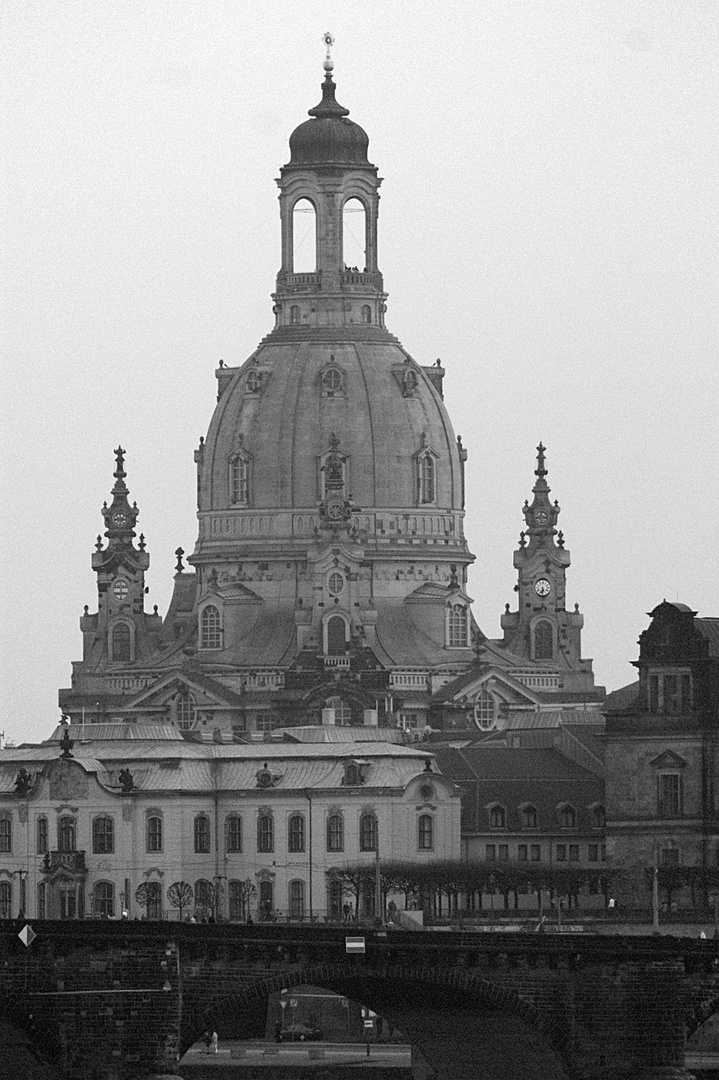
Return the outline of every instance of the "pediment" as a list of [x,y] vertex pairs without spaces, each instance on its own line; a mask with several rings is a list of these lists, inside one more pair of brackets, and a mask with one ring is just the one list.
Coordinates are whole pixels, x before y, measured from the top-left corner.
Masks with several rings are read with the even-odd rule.
[[535,694],[527,687],[510,676],[504,671],[498,668],[492,667],[486,669],[469,682],[464,681],[463,685],[459,686],[454,694],[444,695],[444,700],[458,704],[472,704],[483,691],[491,691],[508,703],[537,705],[538,700]]
[[461,588],[453,588],[434,582],[425,582],[409,594],[405,599],[405,603],[434,603],[463,602],[470,605],[473,601]]
[[684,769],[687,765],[687,761],[673,751],[667,750],[649,762],[649,765],[657,769],[670,770]]
[[166,704],[185,689],[190,693],[198,707],[237,705],[238,695],[222,684],[205,676],[194,676],[185,672],[177,671],[169,674],[151,686],[146,687],[130,700],[127,707],[134,709],[140,707],[158,706]]

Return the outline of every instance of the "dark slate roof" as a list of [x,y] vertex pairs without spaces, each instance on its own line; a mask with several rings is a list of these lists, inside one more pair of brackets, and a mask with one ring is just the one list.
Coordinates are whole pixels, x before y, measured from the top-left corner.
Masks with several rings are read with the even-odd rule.
[[695,618],[694,625],[699,633],[709,642],[709,655],[715,657],[719,657],[719,618],[710,617],[708,618]]
[[604,703],[603,712],[607,712],[624,709],[633,705],[638,701],[640,684],[638,680],[634,682],[616,690],[607,695]]
[[[442,774],[459,786],[462,792],[462,827],[465,832],[489,832],[489,807],[499,802],[507,811],[507,831],[521,830],[521,806],[530,802],[538,811],[538,831],[527,830],[528,842],[543,830],[559,830],[558,807],[565,803],[571,804],[577,810],[577,831],[588,830],[591,825],[591,806],[604,802],[604,785],[602,779],[555,750],[548,748],[516,749],[487,746],[470,746],[459,748],[434,744],[432,748]],[[567,841],[571,842],[576,831],[566,830]],[[495,833],[498,842],[502,842],[503,830]]]

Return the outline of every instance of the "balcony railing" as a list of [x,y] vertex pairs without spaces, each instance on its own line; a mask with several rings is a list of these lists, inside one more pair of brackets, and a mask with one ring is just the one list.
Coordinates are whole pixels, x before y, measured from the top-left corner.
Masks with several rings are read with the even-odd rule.
[[379,286],[379,275],[375,272],[369,272],[349,271],[342,272],[341,278],[341,282],[343,286],[353,285],[360,286]]
[[299,288],[318,287],[321,282],[321,272],[306,272],[304,273],[286,273],[280,276],[278,283],[288,288]]
[[324,656],[323,658],[325,668],[332,668],[338,670],[350,670],[350,656]]
[[50,851],[45,854],[43,865],[43,872],[46,874],[52,874],[61,868],[68,870],[71,873],[77,874],[86,872],[85,856],[85,851],[64,852],[58,851]]

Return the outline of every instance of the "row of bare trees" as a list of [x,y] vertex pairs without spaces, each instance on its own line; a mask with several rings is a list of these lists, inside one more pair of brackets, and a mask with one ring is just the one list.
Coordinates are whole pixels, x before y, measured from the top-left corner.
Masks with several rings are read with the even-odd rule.
[[[608,901],[611,873],[604,869],[584,867],[561,867],[555,864],[522,864],[493,861],[466,862],[457,860],[428,863],[398,862],[382,862],[380,869],[380,885],[384,908],[390,895],[403,895],[405,909],[415,905],[434,915],[451,914],[462,911],[477,912],[496,906],[493,899],[488,904],[488,897],[501,896],[504,909],[519,909],[519,894],[535,894],[538,909],[542,892],[548,893],[550,899],[561,898],[568,907],[577,906],[579,894],[583,892],[601,893]],[[355,910],[359,912],[361,896],[374,892],[376,869],[372,864],[349,864],[331,869],[328,873],[330,880],[341,881],[345,895],[354,901]]]
[[[167,899],[171,907],[177,910],[180,921],[191,912],[194,918],[217,920],[221,915],[221,905],[224,883],[219,881],[212,882],[204,881],[199,891],[186,881],[172,882],[167,891]],[[248,878],[243,881],[232,881],[232,889],[231,902],[235,910],[230,914],[237,918],[247,919],[251,913],[251,905],[257,893],[256,885]],[[142,882],[134,893],[136,903],[150,914],[159,899],[157,883]]]

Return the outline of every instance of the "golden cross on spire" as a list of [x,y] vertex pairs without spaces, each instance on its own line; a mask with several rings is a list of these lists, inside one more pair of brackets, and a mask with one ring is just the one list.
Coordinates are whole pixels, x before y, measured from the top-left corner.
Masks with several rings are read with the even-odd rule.
[[326,54],[323,66],[326,73],[331,73],[334,67],[334,64],[331,53],[331,47],[335,44],[335,40],[330,32],[328,31],[323,34],[323,41],[326,47]]

